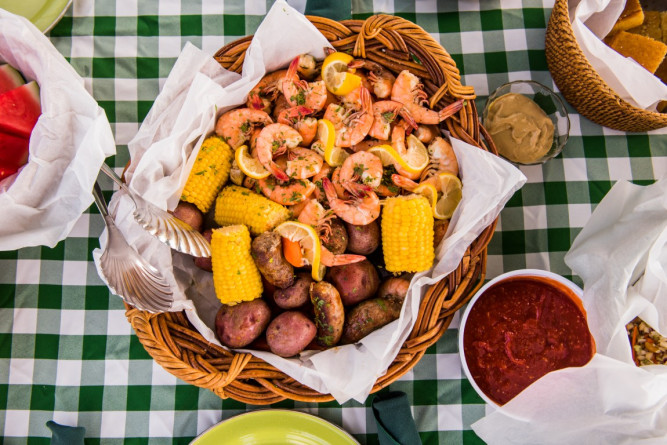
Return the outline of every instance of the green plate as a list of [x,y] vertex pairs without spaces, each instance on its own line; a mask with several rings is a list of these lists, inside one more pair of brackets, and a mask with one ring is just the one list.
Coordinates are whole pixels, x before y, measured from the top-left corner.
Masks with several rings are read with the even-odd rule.
[[0,7],[15,14],[25,17],[29,20],[39,29],[43,32],[49,31],[61,19],[72,2],[72,0],[0,0]]
[[315,416],[297,411],[281,410],[260,410],[242,414],[228,419],[210,428],[189,444],[192,445],[298,445],[358,445],[359,443],[350,435],[337,426]]

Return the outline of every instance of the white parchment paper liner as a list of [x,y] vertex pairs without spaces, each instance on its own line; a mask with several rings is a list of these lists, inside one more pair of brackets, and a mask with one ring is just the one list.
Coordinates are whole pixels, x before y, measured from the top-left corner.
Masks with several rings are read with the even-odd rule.
[[661,365],[638,367],[634,364],[625,325],[638,315],[664,336],[667,332],[667,178],[643,187],[624,182],[617,183],[599,205],[565,257],[566,262],[584,281],[583,303],[587,312],[590,329],[596,341],[597,353],[586,366],[557,371],[546,375],[505,405],[474,424],[472,429],[489,444],[667,444],[667,366]]
[[636,107],[656,112],[656,107],[659,102],[667,99],[667,85],[631,58],[626,58],[605,44],[602,40],[610,31],[624,8],[626,0],[569,0],[569,15],[576,40],[591,65],[604,81],[625,101]]
[[[286,66],[293,57],[308,52],[319,58],[323,58],[323,47],[330,45],[317,29],[301,15],[282,1],[277,1],[259,28],[248,50],[241,77],[223,70],[214,60],[191,45],[186,45],[148,116],[135,139],[129,145],[133,163],[127,174],[132,188],[162,208],[175,208],[203,136],[212,132],[216,118],[221,112],[244,103],[246,94],[265,73]],[[330,393],[341,403],[352,398],[362,401],[367,397],[376,379],[386,371],[414,324],[420,301],[428,285],[436,282],[451,272],[459,263],[468,245],[495,219],[506,202],[526,180],[520,171],[502,159],[457,140],[452,140],[459,162],[464,187],[462,201],[450,224],[448,236],[437,251],[438,261],[433,270],[414,276],[400,319],[369,335],[358,344],[339,347],[316,353],[307,350],[300,358],[284,359],[268,352],[250,351],[297,380],[323,393]],[[215,315],[220,305],[214,294],[211,275],[194,267],[191,258],[177,253],[169,256],[169,249],[141,230],[131,218],[132,205],[126,197],[118,193],[112,198],[111,209],[116,212],[116,221],[129,240],[154,265],[166,274],[176,290],[177,298],[174,310],[186,310],[189,319],[208,341],[220,345],[213,331]]]
[[42,245],[52,247],[67,236],[80,216],[93,202],[91,191],[99,169],[105,158],[115,154],[115,144],[109,123],[104,112],[85,89],[81,78],[45,36],[27,19],[0,9],[0,62],[7,62],[21,72],[28,81],[34,80],[39,84],[42,113],[31,135],[29,161],[17,173],[0,181],[0,208],[2,212],[0,227],[0,250],[12,250],[24,247]]

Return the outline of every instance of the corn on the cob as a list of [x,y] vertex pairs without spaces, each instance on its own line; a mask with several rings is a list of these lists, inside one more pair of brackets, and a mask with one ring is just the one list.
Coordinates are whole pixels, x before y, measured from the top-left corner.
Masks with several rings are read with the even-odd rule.
[[254,236],[273,229],[274,227],[290,218],[291,213],[287,208],[268,199],[263,196],[243,187],[229,185],[222,190],[217,199],[214,218],[216,223],[222,226],[234,224],[246,224]]
[[235,225],[213,230],[211,242],[213,277],[216,295],[223,304],[233,305],[243,301],[249,301],[261,297],[263,290],[260,274],[251,254],[251,239],[247,227],[243,225]]
[[214,201],[221,187],[227,182],[232,161],[234,157],[234,152],[219,136],[211,136],[203,142],[182,193],[181,200],[193,203],[204,213],[208,212]]
[[434,235],[434,220],[432,210],[427,199],[422,196],[414,195],[386,198],[382,213],[381,231],[383,251],[386,269],[391,272],[418,272],[427,270],[433,265],[434,255],[433,239]]

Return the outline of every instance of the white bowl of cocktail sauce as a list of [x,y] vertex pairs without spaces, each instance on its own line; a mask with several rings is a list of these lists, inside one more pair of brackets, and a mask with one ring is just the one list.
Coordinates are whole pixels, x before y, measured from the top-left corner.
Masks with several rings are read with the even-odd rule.
[[525,269],[505,273],[488,282],[474,295],[463,314],[459,334],[459,351],[464,371],[472,386],[487,403],[498,406],[505,404],[531,384],[549,372],[572,366],[582,366],[589,362],[595,352],[595,342],[590,333],[581,299],[583,292],[577,285],[558,275],[547,271],[532,269]]

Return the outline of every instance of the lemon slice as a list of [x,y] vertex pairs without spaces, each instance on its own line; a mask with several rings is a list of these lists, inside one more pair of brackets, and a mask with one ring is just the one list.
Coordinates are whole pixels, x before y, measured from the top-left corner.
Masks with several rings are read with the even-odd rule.
[[350,154],[342,148],[337,146],[332,146],[331,148],[326,150],[324,156],[325,161],[332,167],[337,167],[342,165],[345,160]]
[[322,67],[322,77],[328,90],[335,95],[346,95],[361,85],[361,79],[358,75],[352,74],[354,70],[348,68],[348,63],[355,59],[351,55],[340,52],[334,52],[325,58]]
[[304,260],[313,267],[311,274],[313,279],[320,282],[324,276],[325,268],[320,261],[321,246],[318,234],[314,228],[310,225],[294,221],[288,221],[279,225],[274,230],[284,237],[294,242],[298,242],[301,247]]
[[462,197],[462,184],[460,180],[457,176],[447,172],[438,174],[442,195],[438,200],[434,209],[434,217],[438,219],[447,219],[451,218],[459,203]]
[[[401,156],[394,148],[389,145],[379,145],[369,149],[368,152],[369,152],[379,157],[382,162],[383,166],[393,165],[398,169],[402,169],[408,172],[418,174],[427,166],[416,165],[417,168],[407,162],[406,158]],[[428,162],[428,152],[427,155],[426,165]]]
[[335,142],[335,128],[332,122],[327,119],[319,119],[317,122],[317,130],[315,140],[321,142],[323,153],[327,150],[334,146]]
[[436,188],[433,184],[429,183],[425,183],[420,185],[414,189],[413,193],[418,194],[424,196],[428,200],[430,205],[433,210],[434,218],[436,215],[436,209],[438,201],[438,193]]
[[235,155],[235,160],[240,170],[246,175],[254,179],[263,179],[269,176],[270,174],[259,161],[251,156],[247,146],[243,145],[236,150]]
[[415,135],[412,134],[407,137],[406,141],[407,153],[403,155],[403,158],[412,170],[419,172],[426,168],[429,162],[429,154],[427,149],[424,145]]

